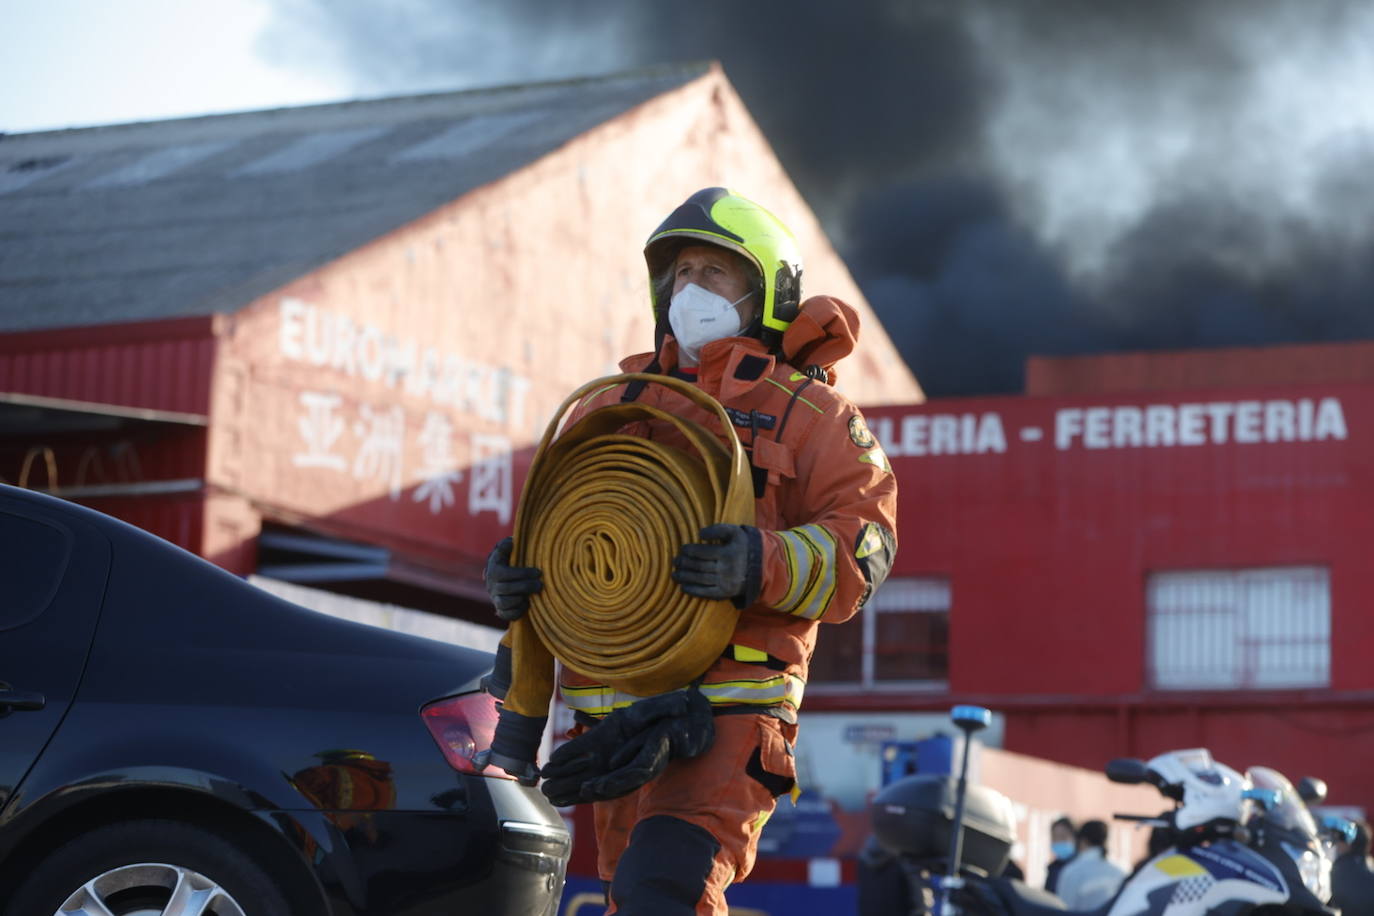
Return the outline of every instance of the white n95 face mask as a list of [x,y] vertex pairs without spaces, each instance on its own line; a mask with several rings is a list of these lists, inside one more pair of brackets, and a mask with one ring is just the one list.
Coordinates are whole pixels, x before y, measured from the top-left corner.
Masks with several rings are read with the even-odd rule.
[[669,322],[680,349],[693,362],[697,361],[702,347],[708,343],[738,334],[742,328],[736,305],[752,294],[751,290],[733,302],[690,282],[672,297],[669,310]]

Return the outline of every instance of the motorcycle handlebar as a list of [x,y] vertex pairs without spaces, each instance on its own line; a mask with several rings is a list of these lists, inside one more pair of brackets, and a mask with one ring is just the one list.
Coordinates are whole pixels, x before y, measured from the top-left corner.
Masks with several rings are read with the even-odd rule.
[[1142,823],[1152,826],[1169,826],[1169,820],[1158,815],[1140,815],[1117,813],[1112,814],[1114,820]]

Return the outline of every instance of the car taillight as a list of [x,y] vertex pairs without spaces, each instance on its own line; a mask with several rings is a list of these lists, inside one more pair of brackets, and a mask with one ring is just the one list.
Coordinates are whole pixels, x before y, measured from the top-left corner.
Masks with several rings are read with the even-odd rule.
[[481,770],[474,761],[480,751],[489,750],[498,718],[498,714],[495,698],[486,692],[475,692],[437,701],[422,708],[421,716],[448,763],[459,772],[508,779],[513,778],[497,767]]

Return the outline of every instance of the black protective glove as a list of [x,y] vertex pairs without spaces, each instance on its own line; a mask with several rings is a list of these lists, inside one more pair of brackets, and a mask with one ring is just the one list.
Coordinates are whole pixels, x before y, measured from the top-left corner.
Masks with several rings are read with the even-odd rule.
[[708,749],[714,738],[714,717],[709,701],[694,688],[642,699],[629,706],[614,711],[594,727],[556,749],[543,769],[544,781],[540,790],[557,806],[622,797],[657,777],[671,759],[696,757]]
[[523,616],[529,608],[529,596],[543,590],[542,571],[535,567],[512,567],[509,563],[513,548],[513,538],[508,536],[497,543],[489,555],[485,569],[484,578],[487,590],[498,617],[505,621],[514,621]]
[[489,750],[481,752],[475,761],[480,769],[490,765],[496,766],[515,777],[524,785],[535,785],[540,774],[535,762],[548,717],[527,717],[502,706],[499,711],[499,718]]
[[747,525],[715,524],[702,529],[699,533],[702,540],[715,543],[684,543],[675,559],[672,577],[686,594],[707,599],[733,599],[740,608],[753,604],[759,596],[762,568],[762,538],[758,529]]

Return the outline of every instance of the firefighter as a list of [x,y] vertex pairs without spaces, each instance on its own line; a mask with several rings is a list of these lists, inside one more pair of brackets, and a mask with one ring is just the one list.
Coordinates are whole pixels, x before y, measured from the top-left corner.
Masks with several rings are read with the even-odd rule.
[[[859,321],[853,308],[829,296],[800,301],[801,261],[792,233],[766,209],[724,188],[696,192],[652,233],[645,250],[656,326],[656,350],[624,359],[622,371],[666,374],[691,380],[724,405],[752,459],[755,488],[755,525],[711,525],[676,555],[672,577],[683,591],[697,597],[732,600],[741,611],[731,644],[721,658],[684,691],[647,699],[624,695],[562,668],[559,688],[581,725],[543,768],[544,790],[557,804],[593,799],[599,870],[612,912],[628,916],[725,915],[724,889],[750,873],[761,828],[781,797],[797,787],[793,751],[807,670],[821,622],[840,623],[850,619],[886,577],[895,553],[896,485],[889,464],[858,409],[834,388],[834,363],[853,350]],[[491,552],[486,583],[499,616],[519,618],[543,583],[539,569],[509,566],[512,544],[507,538]],[[715,418],[661,387],[634,383],[591,395],[568,422],[597,407],[635,399],[718,426]],[[657,438],[670,432],[641,421],[630,432]]]

